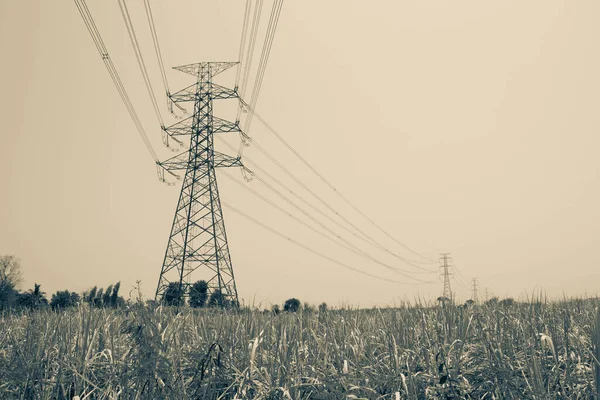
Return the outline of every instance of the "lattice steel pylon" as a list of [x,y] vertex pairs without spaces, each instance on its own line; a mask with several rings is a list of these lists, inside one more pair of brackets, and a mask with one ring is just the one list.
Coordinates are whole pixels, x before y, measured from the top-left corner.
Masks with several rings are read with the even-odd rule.
[[181,143],[180,137],[190,136],[189,149],[165,161],[157,163],[164,179],[164,171],[176,177],[176,171],[185,171],[181,190],[156,291],[156,300],[161,300],[169,285],[176,286],[178,291],[184,297],[188,296],[190,287],[195,281],[202,280],[208,282],[208,296],[219,290],[228,304],[239,305],[238,298],[217,183],[215,168],[224,167],[243,167],[239,157],[233,157],[214,151],[213,135],[218,133],[233,132],[240,132],[239,122],[233,123],[213,116],[213,99],[238,98],[237,91],[226,88],[212,82],[214,76],[237,64],[233,62],[203,62],[175,67],[174,69],[196,76],[198,81],[182,90],[169,96],[173,102],[194,102],[194,112],[192,116],[168,127],[163,127],[166,143],[170,139]]
[[453,300],[453,296],[450,284],[450,275],[453,275],[449,271],[451,267],[450,262],[453,260],[449,257],[449,253],[442,253],[440,259],[439,259],[441,264],[440,267],[442,270],[441,275],[443,276],[444,284],[443,292],[442,297],[449,300]]

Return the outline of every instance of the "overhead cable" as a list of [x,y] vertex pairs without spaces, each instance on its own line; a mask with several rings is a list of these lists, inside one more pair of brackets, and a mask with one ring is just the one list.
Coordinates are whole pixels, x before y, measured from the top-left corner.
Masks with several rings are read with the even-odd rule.
[[[274,38],[277,28],[280,15],[284,0],[274,0],[269,22],[265,36],[265,41],[263,46],[251,97],[250,102],[250,108],[255,110],[268,62]],[[250,113],[246,119],[244,126],[244,133],[249,134],[254,114]],[[238,152],[238,156],[242,155],[244,147],[242,143]]]
[[343,238],[304,210],[276,189],[264,181],[262,181],[265,185],[285,201],[315,223],[323,228],[329,235],[325,234],[317,229],[298,218],[262,195],[255,190],[249,187],[226,172],[223,172],[224,175],[256,196],[265,202],[316,233],[339,245],[349,251],[384,267],[409,279],[422,283],[433,283],[407,275],[415,272],[401,269],[382,262]]
[[432,271],[422,267],[415,262],[403,257],[392,251],[385,246],[375,240],[341,214],[320,196],[312,190],[286,167],[273,156],[269,151],[264,148],[254,140],[253,145],[266,157],[305,190],[320,202],[327,208],[354,229],[360,234],[352,233],[357,238],[370,244],[400,260],[405,263],[423,271],[431,273]]
[[276,235],[299,247],[300,247],[309,252],[333,263],[366,276],[391,283],[412,285],[419,284],[414,282],[404,282],[390,279],[373,274],[359,269],[326,255],[290,237],[267,225],[246,213],[222,201],[222,203],[225,207],[243,217],[267,230]]
[[118,0],[118,2],[121,12],[137,61],[139,67],[148,93],[150,97],[157,118],[161,127],[164,146],[171,148],[169,141],[169,135],[164,131],[165,126],[152,85],[137,38],[126,3],[126,0]]
[[243,58],[248,27],[248,23],[250,12],[251,4],[251,0],[246,0],[245,5],[245,9],[244,14],[242,31],[239,50],[238,59],[239,64],[236,72],[235,85],[234,87],[237,89],[239,85],[240,76],[241,76],[242,65],[244,65],[244,58]]
[[173,115],[173,105],[177,106],[182,112],[187,113],[187,111],[177,103],[172,101],[170,98],[170,91],[162,57],[162,53],[160,47],[158,37],[154,20],[151,7],[150,0],[144,0],[145,10],[154,45],[155,53],[156,54],[160,70],[164,88],[167,99],[167,105],[169,110]]
[[122,82],[105,46],[99,31],[91,14],[85,0],[74,0],[74,1],[96,47],[121,98],[137,129],[139,134],[143,141],[148,151],[155,162],[158,162],[158,157],[151,144],[140,120],[133,106]]
[[[367,237],[359,236],[356,231],[350,229],[346,226],[337,221],[328,214],[324,212],[313,204],[308,201],[271,174],[247,156],[244,156],[244,163],[246,166],[250,165],[252,170],[251,175],[273,190],[272,186],[267,184],[259,175],[256,171],[260,171],[262,175],[266,176],[284,190],[305,204],[335,225],[347,232],[358,239],[365,242],[370,245],[391,255],[405,263],[421,271],[410,271],[413,273],[438,273],[434,270],[431,270],[420,267],[415,261],[407,259],[391,252],[380,244],[372,240]],[[337,214],[341,219],[345,218],[309,188],[305,186],[299,179],[297,183],[301,185],[310,193],[328,207],[333,213]],[[235,149],[221,137],[216,137],[231,150],[235,152]],[[353,226],[351,222],[347,220],[347,223]],[[292,174],[286,169],[286,173]],[[267,157],[271,157],[270,152]],[[360,230],[357,226],[355,229]],[[285,168],[282,164],[281,167]]]
[[[245,61],[244,65],[240,65],[239,68],[243,68],[241,86],[239,92],[242,98],[243,96],[244,98],[253,57],[255,45],[262,12],[263,0],[258,0],[255,5],[252,22],[250,30],[249,42],[247,47]],[[238,109],[236,120],[239,120],[241,115],[241,106]]]
[[358,213],[369,222],[388,237],[407,250],[431,263],[437,263],[436,261],[424,256],[408,247],[408,246],[400,242],[380,226],[357,207],[320,173],[294,148],[269,124],[247,103],[240,97],[240,102],[247,108],[249,112],[255,116],[268,130],[270,132],[304,164],[322,181],[345,202]]

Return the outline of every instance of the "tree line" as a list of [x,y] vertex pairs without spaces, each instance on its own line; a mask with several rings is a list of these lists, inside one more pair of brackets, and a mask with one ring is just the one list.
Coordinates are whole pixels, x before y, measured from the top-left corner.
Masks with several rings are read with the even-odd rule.
[[[59,290],[48,299],[40,284],[35,283],[32,289],[21,292],[17,289],[22,281],[22,270],[20,260],[13,255],[0,256],[0,309],[37,309],[50,308],[54,310],[66,309],[83,303],[98,308],[115,308],[123,306],[127,303],[119,293],[121,287],[120,281],[105,288],[95,286],[81,294],[67,290]],[[167,287],[160,300],[160,304],[171,306],[189,306],[193,308],[215,307],[226,308],[238,307],[240,304],[234,304],[218,289],[209,294],[209,286],[206,281],[200,280],[189,286],[188,292],[185,291],[185,285],[181,285],[177,282],[171,282]],[[272,306],[270,311],[276,314],[283,312],[313,311],[313,307],[307,304],[302,304],[297,298],[289,298],[283,305],[283,309],[277,304]],[[320,312],[327,310],[327,305],[323,302],[318,308]],[[157,305],[152,300],[148,302]],[[140,296],[137,301],[142,301]]]
[[22,280],[22,273],[21,264],[18,258],[12,255],[0,256],[0,309],[40,309],[49,307],[55,310],[63,309],[76,306],[82,302],[94,307],[117,307],[125,304],[124,298],[119,295],[120,283],[112,284],[105,288],[94,287],[90,290],[86,291],[81,295],[78,293],[67,290],[60,290],[53,294],[49,301],[45,292],[41,290],[41,285],[36,283],[32,289],[22,292],[17,289]]

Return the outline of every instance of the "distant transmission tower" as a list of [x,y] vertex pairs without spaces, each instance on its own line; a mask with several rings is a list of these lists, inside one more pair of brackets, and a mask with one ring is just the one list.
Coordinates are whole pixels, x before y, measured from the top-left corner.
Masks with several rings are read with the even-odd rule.
[[169,138],[181,143],[176,137],[190,136],[189,150],[158,164],[162,169],[164,181],[164,170],[176,177],[175,171],[185,171],[183,182],[156,291],[156,300],[160,300],[167,289],[173,288],[184,297],[189,295],[190,286],[199,279],[208,283],[208,296],[220,291],[223,300],[238,306],[238,299],[215,172],[216,167],[242,167],[240,159],[214,151],[213,133],[240,132],[239,123],[232,123],[213,116],[213,99],[238,98],[237,91],[226,88],[212,82],[213,77],[237,64],[233,62],[202,62],[173,68],[197,77],[197,82],[170,96],[173,102],[194,102],[194,112],[192,116],[164,129]]
[[471,300],[476,304],[480,303],[479,302],[478,293],[478,282],[476,278],[473,278],[472,281],[472,296]]
[[448,271],[451,267],[451,259],[449,256],[450,253],[442,253],[440,259],[439,259],[441,264],[440,267],[442,269],[441,276],[443,276],[444,284],[443,292],[442,297],[452,300],[453,298],[450,283],[450,277],[451,273]]

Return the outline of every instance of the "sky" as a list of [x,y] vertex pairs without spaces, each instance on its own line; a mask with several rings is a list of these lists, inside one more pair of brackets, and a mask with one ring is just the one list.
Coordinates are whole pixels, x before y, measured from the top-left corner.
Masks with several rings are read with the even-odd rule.
[[[598,294],[600,226],[600,135],[600,56],[597,50],[599,2],[592,0],[495,0],[345,1],[289,0],[284,3],[256,111],[339,191],[395,239],[429,259],[437,260],[440,253],[451,253],[455,266],[451,283],[458,299],[469,299],[472,279],[477,278],[481,296],[522,297],[543,293],[552,298]],[[0,149],[0,254],[14,254],[21,259],[24,274],[23,291],[38,282],[48,294],[65,289],[79,291],[120,281],[126,297],[138,283],[145,298],[153,298],[180,188],[159,182],[154,165],[116,91],[73,1],[0,0],[0,69],[2,133]],[[257,198],[225,174],[243,182],[240,170],[217,171],[222,200],[294,239],[349,266],[401,283],[393,283],[367,277],[302,249],[225,208],[224,215],[238,291],[244,303],[267,307],[293,297],[314,304],[380,306],[440,296],[443,286],[438,273],[411,272],[410,276],[433,283],[419,284],[323,239]],[[194,78],[169,67],[203,61],[237,61],[245,2],[230,0],[151,0],[171,92],[194,83]],[[162,160],[173,155],[161,145],[160,131],[116,1],[87,0],[109,52],[152,143]],[[403,248],[361,216],[289,152],[256,120],[248,134],[339,212],[390,251],[407,259],[425,260]],[[168,112],[142,0],[128,0],[130,13],[166,123],[177,122]],[[243,155],[286,183],[297,194],[327,211],[251,145]],[[355,243],[375,259],[412,272],[411,266],[359,240]],[[235,119],[235,100],[215,104],[215,115]],[[259,58],[271,3],[265,2],[255,53]],[[245,184],[295,213],[256,180]],[[234,86],[235,69],[214,78],[221,86]],[[232,134],[224,139],[237,146],[240,140]],[[341,230],[349,242],[357,239]],[[437,271],[437,263],[422,266]]]

